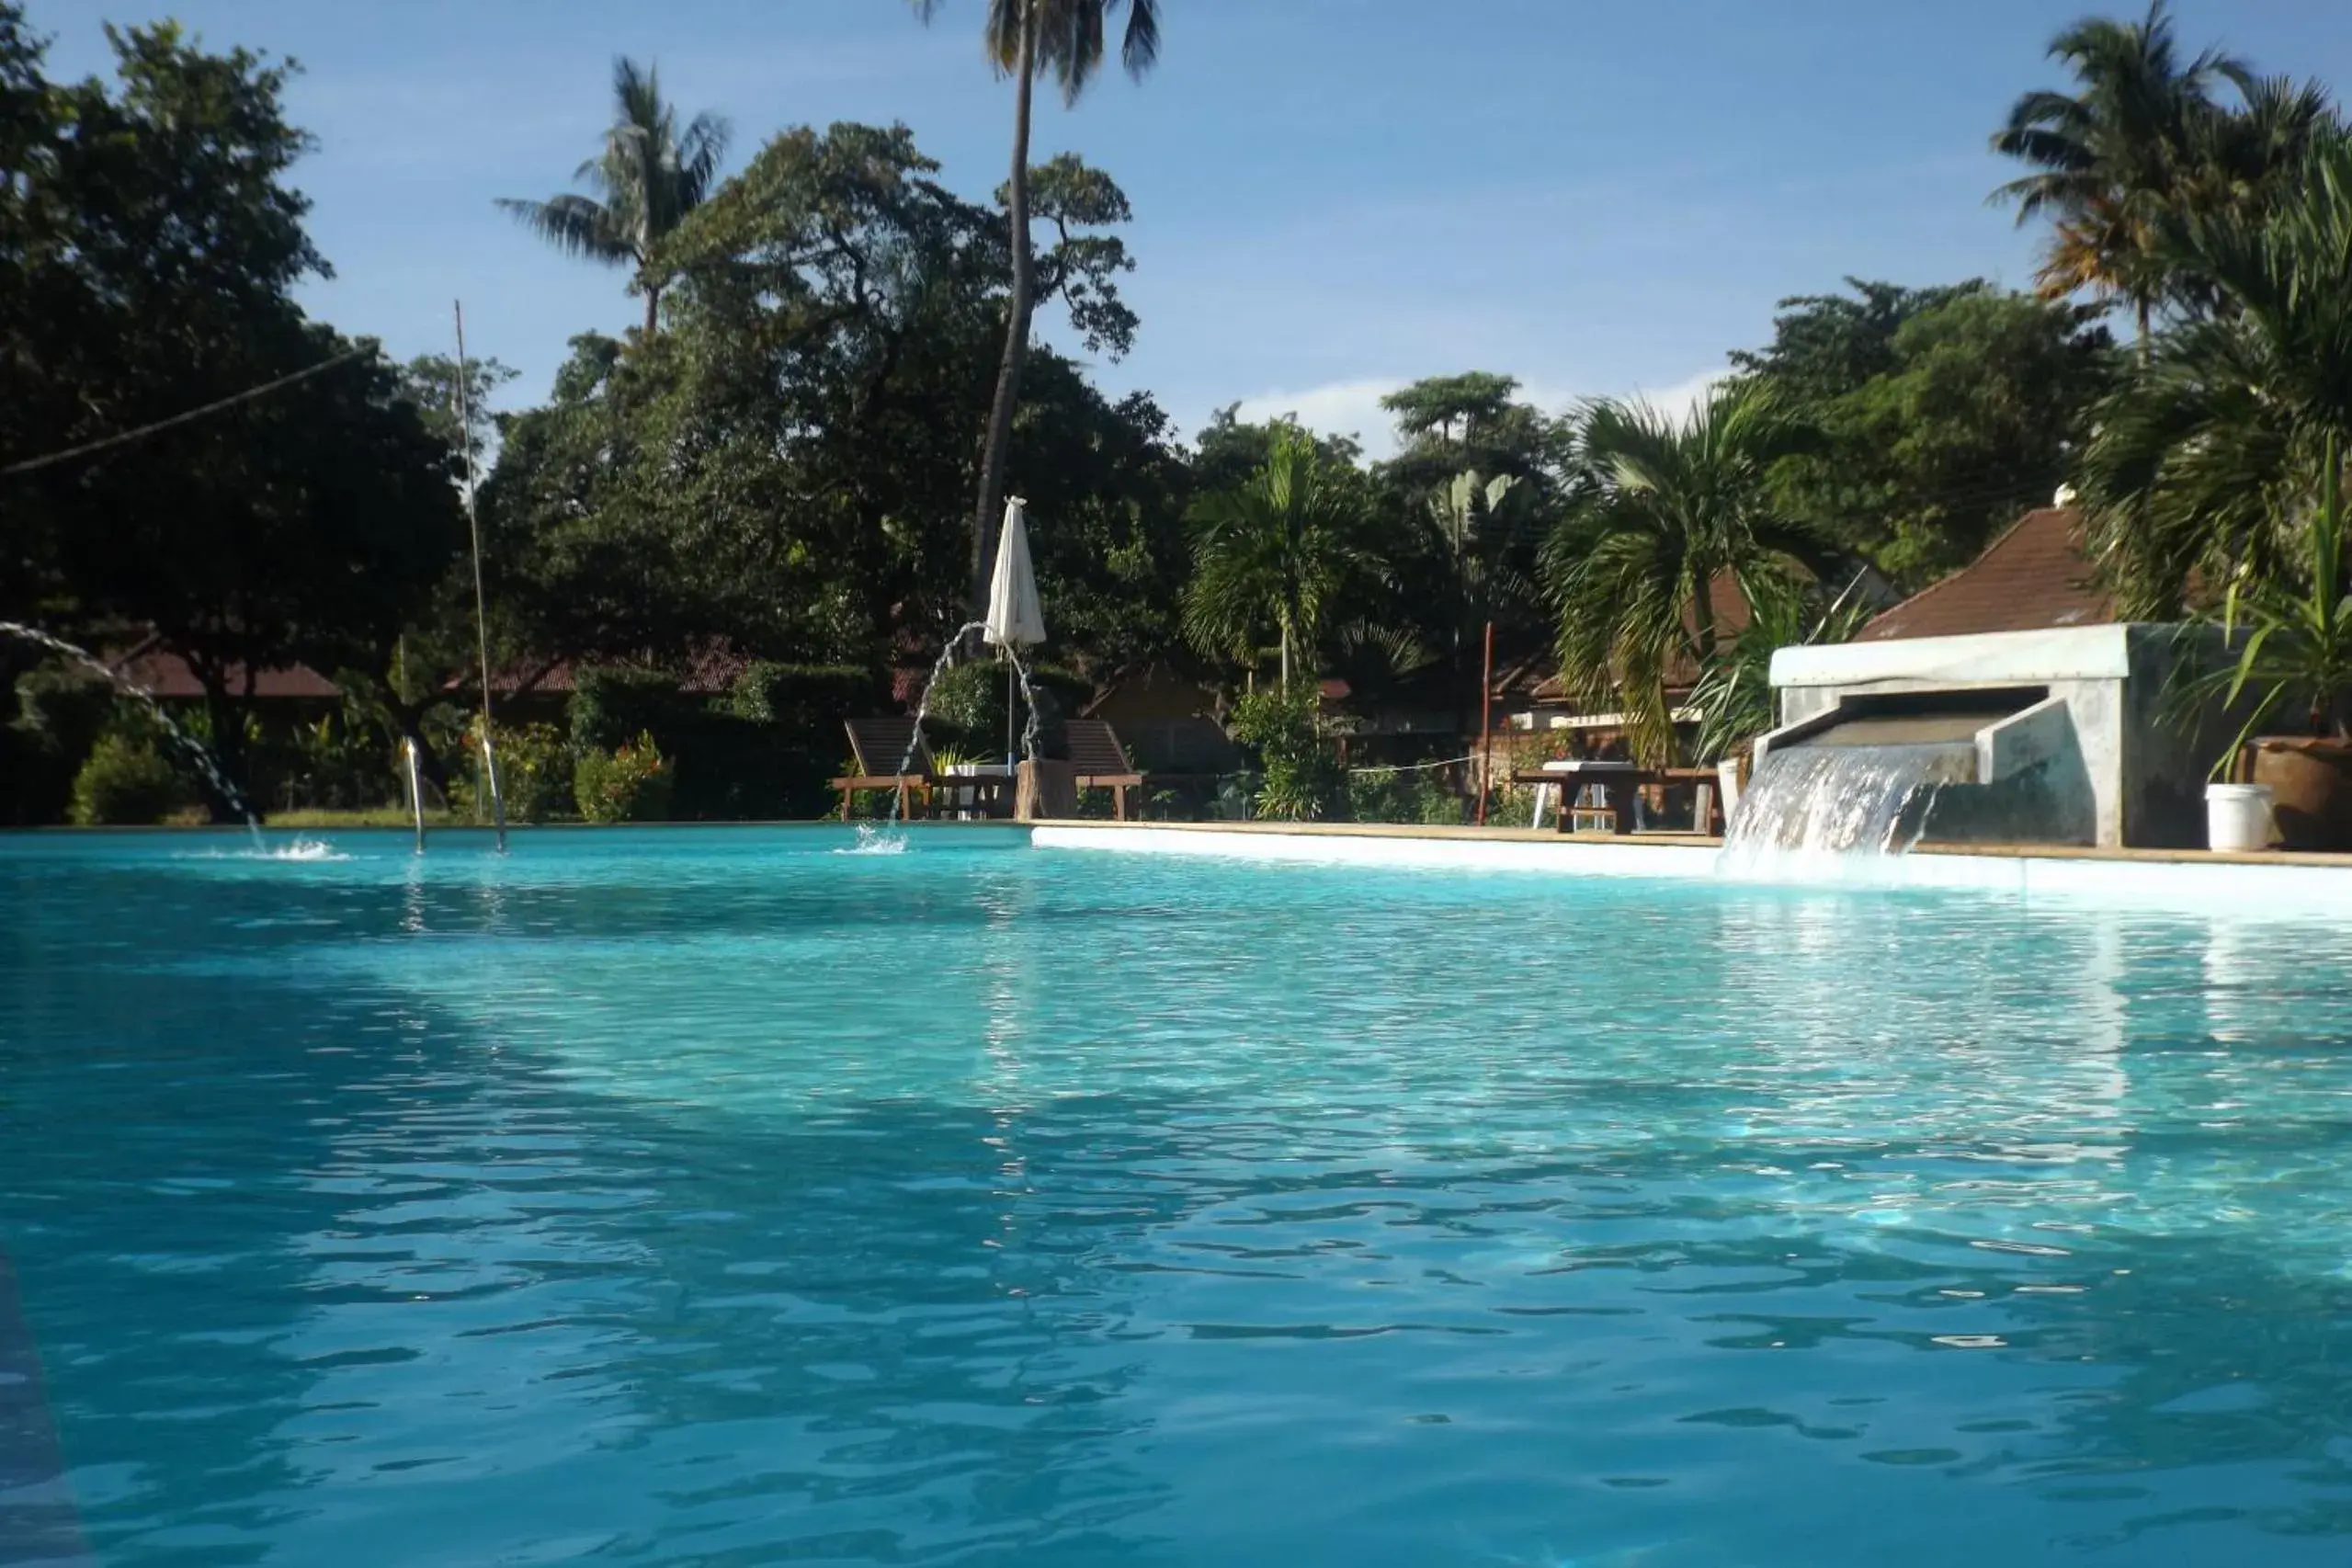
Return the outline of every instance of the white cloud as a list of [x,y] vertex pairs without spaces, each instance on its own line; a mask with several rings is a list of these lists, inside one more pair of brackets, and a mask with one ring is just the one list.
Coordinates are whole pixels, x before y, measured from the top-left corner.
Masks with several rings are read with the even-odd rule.
[[1379,405],[1381,398],[1410,383],[1403,378],[1376,378],[1333,383],[1295,392],[1272,392],[1242,399],[1237,416],[1247,423],[1290,416],[1308,428],[1323,434],[1351,437],[1361,442],[1367,458],[1377,460],[1393,454],[1394,443],[1391,415]]
[[1705,371],[1656,389],[1638,387],[1630,394],[1678,420],[1687,419],[1702,403],[1716,386],[1731,375],[1728,369],[1717,369]]

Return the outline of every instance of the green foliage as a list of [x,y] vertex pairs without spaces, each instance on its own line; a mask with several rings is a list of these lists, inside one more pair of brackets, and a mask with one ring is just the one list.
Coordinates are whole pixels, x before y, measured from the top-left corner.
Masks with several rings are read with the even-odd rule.
[[[2155,310],[2166,304],[2193,316],[2209,307],[2208,278],[2163,242],[2165,226],[2190,216],[2257,219],[2313,141],[2337,129],[2326,96],[2318,85],[2260,78],[2243,61],[2210,49],[2184,62],[2161,0],[2138,23],[2095,17],[2073,23],[2054,38],[2048,51],[2073,72],[2074,91],[2035,90],[2019,97],[1992,145],[2036,169],[1994,193],[2017,205],[2020,223],[2045,218],[2052,224],[2037,280],[2050,299],[2086,290],[2101,302],[2123,301],[2132,306],[2144,342]],[[2216,97],[2226,85],[2240,98],[2234,107]]]
[[1271,687],[1244,694],[1234,705],[1229,727],[1234,740],[1256,752],[1261,778],[1255,801],[1256,814],[1267,820],[1320,821],[1336,816],[1346,800],[1346,778],[1331,740],[1323,733],[1316,688],[1303,685],[1291,688]]
[[2352,593],[2347,593],[2342,486],[2344,444],[2331,435],[2324,448],[2317,505],[2298,520],[2305,555],[2294,575],[2252,576],[2233,584],[2219,619],[2233,656],[2227,667],[2207,673],[2190,684],[2195,695],[2244,707],[2245,717],[2235,743],[2214,764],[2215,778],[2226,774],[2245,743],[2269,727],[2280,711],[2302,704],[2300,720],[2309,733],[2352,740]]
[[1000,754],[1006,729],[1006,666],[994,659],[975,659],[942,670],[928,688],[924,706],[927,722],[935,724],[939,733],[984,754]]
[[17,676],[0,710],[14,711],[10,722],[0,728],[0,822],[28,824],[54,822],[65,815],[75,772],[113,714],[116,704],[110,687],[75,667],[51,663],[37,665]]
[[578,750],[610,749],[622,745],[631,737],[645,733],[660,733],[697,705],[681,696],[676,677],[659,672],[624,666],[590,667],[576,672],[569,715],[571,743]]
[[311,722],[295,722],[282,749],[280,786],[271,798],[291,807],[351,810],[381,805],[396,797],[403,788],[393,750],[371,726],[355,722],[348,713],[329,713]]
[[69,816],[76,825],[144,825],[155,824],[189,800],[189,792],[150,739],[115,732],[100,737],[74,779]]
[[2027,507],[2048,504],[2088,430],[2090,407],[2110,382],[2116,357],[2096,311],[1997,290],[1980,281],[1920,290],[1849,278],[1850,294],[1784,300],[1768,348],[1731,358],[1822,434],[1817,451],[1777,465],[1771,477],[1776,503],[1812,529],[1871,560],[1886,575],[1915,588],[1966,563]]
[[[501,795],[508,822],[538,824],[563,812],[574,801],[574,753],[563,733],[551,724],[537,723],[516,726],[500,725],[493,731],[494,747]],[[478,719],[467,744],[472,767],[462,790],[453,791],[452,807],[478,821],[489,821],[494,809],[481,767]]]
[[600,824],[666,820],[668,814],[673,777],[651,734],[643,733],[610,751],[592,746],[580,750],[574,765],[574,799],[583,820]]
[[746,667],[732,689],[728,708],[735,717],[754,722],[775,724],[790,730],[836,730],[844,720],[859,715],[875,702],[881,684],[873,671],[848,665],[811,665],[759,661]]
[[646,299],[645,332],[649,339],[657,328],[659,296],[673,274],[663,265],[663,242],[713,191],[730,132],[725,120],[706,112],[679,131],[675,108],[662,97],[656,69],[622,57],[614,62],[614,116],[600,155],[581,165],[576,175],[597,194],[592,197],[566,193],[544,201],[502,199],[497,205],[557,248],[577,257],[633,269],[630,290]]
[[1269,638],[1278,644],[1280,682],[1290,686],[1293,672],[1314,675],[1330,614],[1348,591],[1376,574],[1375,560],[1363,540],[1368,492],[1357,470],[1334,468],[1305,432],[1290,426],[1278,434],[1265,466],[1241,489],[1205,496],[1194,506],[1194,572],[1184,596],[1185,630],[1199,651],[1253,665]]
[[[0,548],[0,614],[26,607],[50,625],[148,627],[188,662],[222,720],[240,704],[230,672],[305,660],[323,667],[384,663],[403,622],[444,579],[464,533],[446,447],[426,433],[381,353],[305,319],[292,294],[325,267],[302,228],[308,204],[288,179],[310,141],[282,113],[291,68],[243,50],[208,54],[176,24],[109,30],[114,77],[48,83],[20,11],[0,8],[0,137],[7,141],[0,200],[0,360],[15,368],[0,412],[0,460],[33,459],[158,422],[301,371],[315,371],[295,392],[249,400],[108,451],[101,461],[67,460],[11,480]],[[243,773],[243,725],[222,722],[220,754],[231,774]]]
[[1683,424],[1644,405],[1596,403],[1586,415],[1583,453],[1599,482],[1574,507],[1546,546],[1546,564],[1559,609],[1558,652],[1563,678],[1590,704],[1619,707],[1635,758],[1653,767],[1671,763],[1676,744],[1667,684],[1684,669],[1704,669],[1724,639],[1714,607],[1719,578],[1753,605],[1768,582],[1833,574],[1835,553],[1816,533],[1777,506],[1767,478],[1777,462],[1818,449],[1820,434],[1755,381],[1721,386]]
[[2199,583],[2209,597],[2229,584],[2294,581],[2310,560],[2303,534],[2316,509],[2327,449],[2352,447],[2352,276],[2343,258],[2352,252],[2352,138],[2338,134],[2313,154],[2271,212],[2196,215],[2165,227],[2155,255],[2177,258],[2210,280],[2224,311],[2162,334],[2132,377],[2100,405],[2082,469],[2082,491],[2091,514],[2091,546],[2111,574],[2121,613],[2139,619],[2177,613]]
[[1466,820],[1466,803],[1443,778],[1429,770],[1360,768],[1350,771],[1347,778],[1348,819],[1360,823],[1391,823],[1432,825],[1461,825]]
[[1777,720],[1768,674],[1772,654],[1778,648],[1801,644],[1838,643],[1849,641],[1869,619],[1873,608],[1852,588],[1826,604],[1818,585],[1812,581],[1762,578],[1749,599],[1750,621],[1705,665],[1687,701],[1701,715],[1695,744],[1696,760],[1703,765],[1747,753],[1754,740],[1775,727]]

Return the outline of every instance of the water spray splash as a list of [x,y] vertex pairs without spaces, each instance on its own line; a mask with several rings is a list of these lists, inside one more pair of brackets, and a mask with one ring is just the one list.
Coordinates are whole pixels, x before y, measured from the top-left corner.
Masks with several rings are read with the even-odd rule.
[[[896,770],[903,777],[911,771],[915,756],[921,748],[930,697],[938,678],[953,661],[955,653],[967,635],[986,630],[984,621],[971,621],[959,628],[947,640],[926,679],[918,701],[909,742]],[[1034,761],[1041,741],[1041,720],[1028,669],[1009,645],[1003,650],[1013,666],[1028,712],[1021,743],[1023,755]],[[894,828],[899,823],[900,797],[893,791],[889,822]]]
[[119,671],[85,649],[33,627],[0,619],[0,634],[68,659],[97,674],[118,691],[140,703],[176,745],[201,773],[219,797],[243,818],[253,835],[256,850],[263,849],[258,818],[236,787],[224,776],[210,753],[170,718],[152,691],[123,676]]
[[895,834],[870,824],[859,824],[856,825],[857,843],[833,850],[834,854],[865,856],[902,854],[908,848],[908,840],[903,834]]

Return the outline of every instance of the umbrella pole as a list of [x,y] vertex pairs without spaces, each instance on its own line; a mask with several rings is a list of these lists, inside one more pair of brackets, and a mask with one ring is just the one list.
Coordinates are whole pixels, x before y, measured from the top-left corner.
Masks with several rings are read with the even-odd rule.
[[1008,767],[1016,766],[1017,761],[1016,749],[1017,687],[1017,667],[1007,649],[1006,655],[1007,710],[1006,743],[1006,760]]

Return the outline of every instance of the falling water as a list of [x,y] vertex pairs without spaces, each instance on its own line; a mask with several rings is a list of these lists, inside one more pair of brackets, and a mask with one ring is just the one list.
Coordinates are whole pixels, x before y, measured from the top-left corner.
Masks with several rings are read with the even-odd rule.
[[[921,745],[930,697],[939,676],[951,665],[955,653],[968,635],[983,631],[986,623],[973,620],[958,629],[947,640],[925,684],[918,702],[909,743],[896,770],[901,777],[909,773]],[[1040,713],[1028,670],[1014,649],[1007,647],[1003,650],[1012,664],[1028,712],[1022,741],[1023,755],[1035,758],[1041,735]],[[889,822],[893,828],[898,824],[899,796],[893,791]]]
[[1937,796],[1945,786],[1974,779],[1975,756],[1972,744],[1797,746],[1770,752],[1742,799],[1725,836],[1722,864],[1734,874],[1790,855],[1844,857],[1901,854],[1917,842]]
[[241,815],[253,835],[256,849],[262,846],[258,818],[235,786],[225,777],[210,752],[172,721],[152,691],[131,680],[90,652],[40,630],[13,621],[0,620],[0,636],[6,636],[71,660],[100,676],[122,694],[139,702],[176,745],[200,772],[220,798]]

